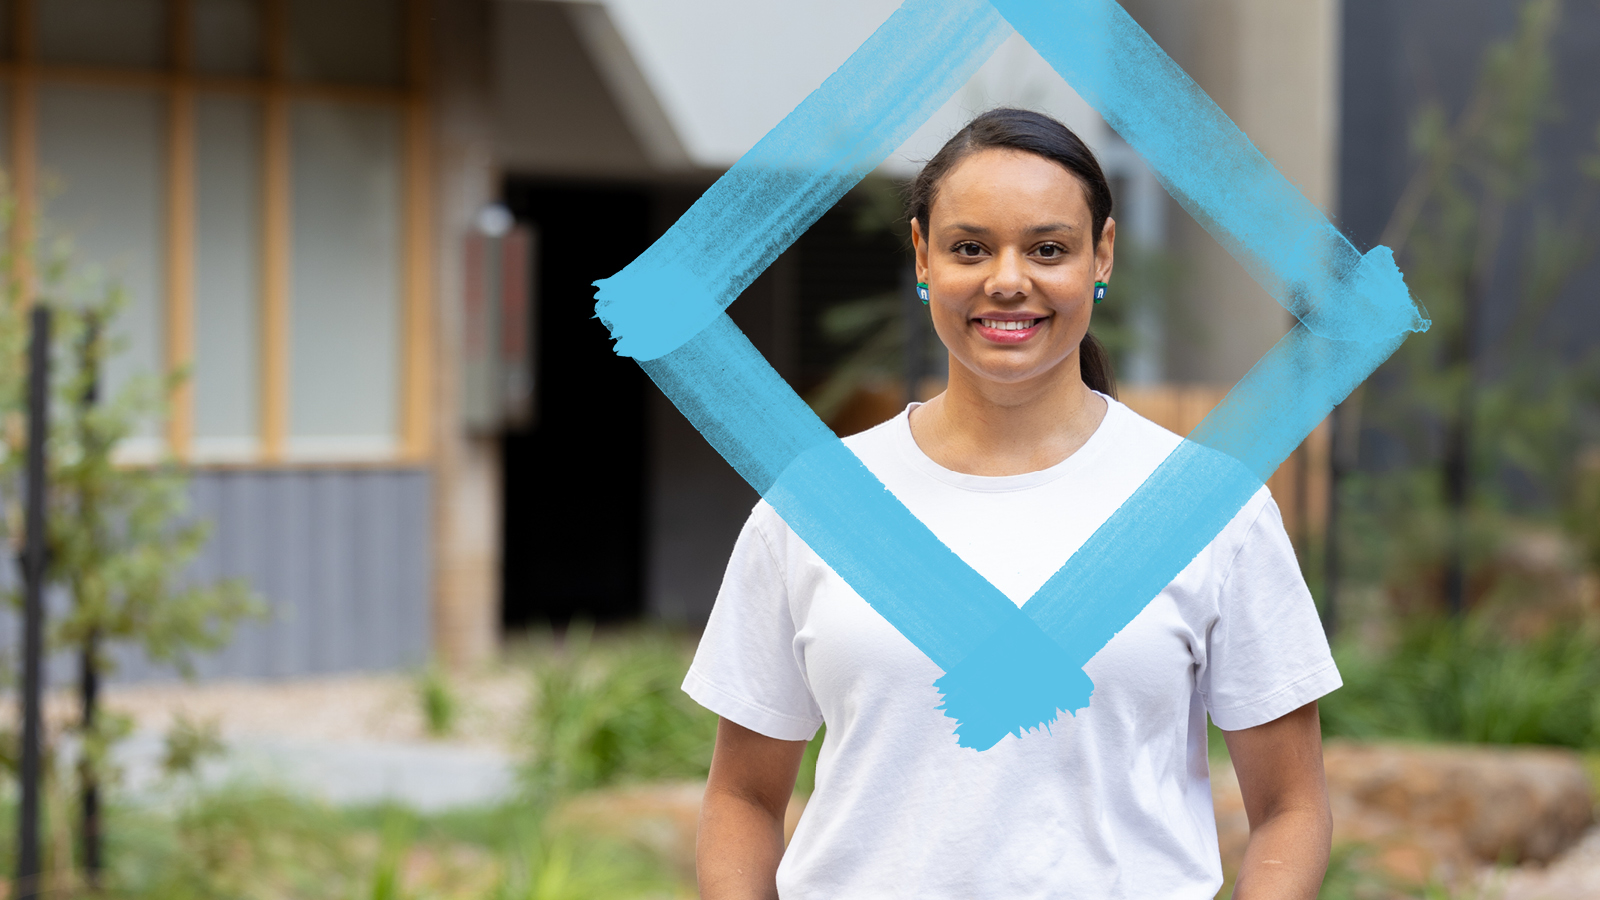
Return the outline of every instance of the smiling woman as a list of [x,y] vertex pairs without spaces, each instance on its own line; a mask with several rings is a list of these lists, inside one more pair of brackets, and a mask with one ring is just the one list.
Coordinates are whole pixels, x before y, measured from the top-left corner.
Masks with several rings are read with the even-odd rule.
[[[1330,830],[1315,701],[1341,683],[1276,506],[1263,487],[1179,575],[1082,668],[1094,686],[1088,708],[1064,711],[1043,731],[1009,733],[991,746],[952,735],[954,696],[939,667],[855,593],[763,500],[739,538],[685,689],[722,717],[702,814],[698,860],[702,897],[1211,897],[1223,883],[1207,775],[1206,716],[1224,729],[1253,827],[1237,897],[1314,898],[1327,862]],[[1181,440],[1118,403],[1106,355],[1088,333],[1098,285],[1112,280],[1115,240],[1111,193],[1091,152],[1063,125],[1037,113],[1002,108],[977,117],[932,159],[913,187],[908,215],[933,326],[950,354],[948,390],[845,442],[865,466],[946,546],[1019,606],[1033,596],[1179,445]],[[827,723],[811,800],[787,850],[782,841],[783,816],[805,741]]]

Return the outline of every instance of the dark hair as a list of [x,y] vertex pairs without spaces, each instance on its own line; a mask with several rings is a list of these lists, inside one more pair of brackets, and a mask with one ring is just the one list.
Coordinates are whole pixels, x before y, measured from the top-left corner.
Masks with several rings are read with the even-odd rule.
[[[1091,216],[1092,246],[1097,247],[1113,205],[1109,184],[1094,154],[1074,132],[1056,120],[1042,113],[1012,108],[997,108],[979,115],[955,134],[925,165],[911,185],[907,207],[908,218],[915,218],[924,240],[928,234],[930,210],[941,182],[956,165],[976,152],[988,149],[1008,149],[1031,153],[1061,165],[1082,183]],[[1085,385],[1115,398],[1115,380],[1109,353],[1092,334],[1086,334],[1080,346],[1080,367]]]

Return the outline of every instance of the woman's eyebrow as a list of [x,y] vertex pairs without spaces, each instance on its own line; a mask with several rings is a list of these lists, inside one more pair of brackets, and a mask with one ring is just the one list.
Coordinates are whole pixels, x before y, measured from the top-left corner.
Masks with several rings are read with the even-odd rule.
[[[1024,234],[1031,235],[1061,231],[1075,231],[1075,226],[1068,223],[1056,222],[1032,226],[1025,230]],[[960,223],[954,223],[948,227],[952,231],[983,235],[990,234],[990,229],[982,226]]]

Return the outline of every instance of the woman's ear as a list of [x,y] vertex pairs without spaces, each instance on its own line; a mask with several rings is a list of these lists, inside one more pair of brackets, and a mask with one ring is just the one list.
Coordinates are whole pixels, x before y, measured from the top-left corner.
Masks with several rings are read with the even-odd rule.
[[1113,267],[1116,226],[1114,219],[1108,217],[1105,221],[1098,244],[1095,249],[1095,281],[1109,282]]
[[928,282],[928,246],[917,218],[913,217],[910,221],[910,228],[914,249],[916,277],[918,282]]

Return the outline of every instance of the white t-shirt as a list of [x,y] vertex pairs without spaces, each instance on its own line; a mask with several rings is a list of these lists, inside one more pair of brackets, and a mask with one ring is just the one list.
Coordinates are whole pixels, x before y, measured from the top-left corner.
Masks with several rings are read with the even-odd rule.
[[[933,684],[942,672],[835,574],[764,502],[758,504],[741,533],[684,688],[697,702],[729,720],[776,739],[807,740],[826,721],[814,792],[777,872],[782,898],[1095,898],[1212,898],[1222,882],[1207,766],[1205,713],[1227,731],[1263,725],[1329,692],[1342,684],[1275,504],[1264,487],[1178,577],[1084,667],[1095,686],[1090,707],[1021,738],[1010,734],[986,752],[959,747]],[[1180,440],[1109,398],[1107,416],[1081,449],[1050,469],[1016,476],[982,477],[945,470],[921,452],[911,435],[908,412],[845,441],[852,451],[943,543],[1020,605],[1131,495]]]

